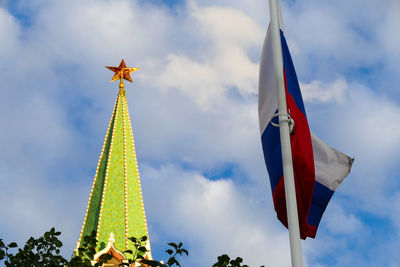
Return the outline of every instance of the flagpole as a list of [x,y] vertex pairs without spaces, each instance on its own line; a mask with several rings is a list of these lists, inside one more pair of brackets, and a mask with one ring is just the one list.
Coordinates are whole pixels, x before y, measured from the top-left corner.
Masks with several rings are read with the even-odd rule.
[[[300,235],[295,188],[290,138],[289,127],[289,117],[284,115],[279,115],[279,121],[280,135],[283,167],[285,192],[289,235],[292,266],[295,267],[303,267],[300,239]],[[279,24],[278,17],[277,0],[269,0],[273,53],[273,57],[278,99],[278,112],[281,114],[287,114],[287,110],[285,92],[285,88],[283,72],[283,59]]]

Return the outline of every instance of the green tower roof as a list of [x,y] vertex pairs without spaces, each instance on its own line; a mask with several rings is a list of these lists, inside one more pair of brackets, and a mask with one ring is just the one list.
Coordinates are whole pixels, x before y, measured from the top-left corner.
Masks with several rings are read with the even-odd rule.
[[[93,183],[85,216],[77,247],[78,248],[83,237],[90,234],[94,229],[98,242],[96,252],[104,249],[112,232],[115,248],[121,251],[133,248],[127,238],[132,236],[137,237],[148,236],[148,231],[142,196],[140,180],[136,156],[134,138],[127,104],[127,100],[122,79],[137,69],[133,68],[127,68],[124,62],[122,61],[119,68],[112,69],[116,74],[113,79],[114,80],[119,70],[121,79],[120,88],[102,149]],[[148,249],[151,248],[147,243]]]

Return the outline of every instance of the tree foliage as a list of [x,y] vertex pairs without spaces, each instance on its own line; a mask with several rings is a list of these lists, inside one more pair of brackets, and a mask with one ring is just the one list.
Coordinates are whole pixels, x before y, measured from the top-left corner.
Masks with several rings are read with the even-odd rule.
[[5,266],[10,267],[23,266],[27,267],[42,266],[47,267],[58,266],[62,266],[68,262],[60,254],[60,249],[63,244],[58,238],[61,232],[56,232],[53,227],[51,230],[47,232],[41,237],[37,239],[32,237],[27,241],[23,248],[18,247],[17,243],[13,242],[7,245],[0,238],[0,261],[4,259]]
[[[65,259],[60,253],[60,250],[63,245],[59,239],[60,233],[53,228],[38,239],[31,237],[21,249],[16,242],[6,244],[0,238],[0,263],[3,263],[7,267],[35,267],[39,266],[44,267],[77,267],[102,266],[113,257],[108,254],[102,255],[93,266],[92,261],[96,253],[97,242],[96,235],[94,231],[88,236],[84,236],[82,240],[81,245],[70,260]],[[128,241],[133,242],[134,250],[127,250],[123,252],[129,260],[125,263],[121,263],[120,266],[132,266],[133,263],[138,262],[145,264],[152,267],[162,267],[181,266],[178,258],[185,255],[188,256],[189,252],[184,248],[182,242],[177,243],[169,242],[168,247],[165,251],[169,258],[165,263],[159,261],[146,259],[145,256],[148,251],[145,245],[147,240],[147,235],[140,238],[130,237]],[[211,267],[250,267],[247,265],[242,265],[243,259],[239,257],[231,260],[228,255],[224,254],[216,258],[219,260]]]
[[[217,263],[213,264],[212,267],[250,267],[247,265],[242,265],[243,259],[240,257],[235,258],[237,259],[230,259],[230,257],[228,255],[224,254],[220,256],[219,255],[217,259],[218,259]],[[263,267],[265,266],[260,266]]]
[[[60,267],[64,266],[71,267],[78,267],[101,266],[113,257],[108,254],[103,254],[93,266],[92,261],[96,252],[96,248],[97,244],[96,235],[94,231],[88,236],[83,237],[81,245],[69,261],[60,255],[60,250],[63,245],[58,237],[62,234],[53,228],[37,239],[32,237],[27,241],[23,248],[19,248],[16,242],[6,244],[0,238],[0,263],[3,262],[6,267],[35,267],[39,266],[44,267]],[[134,244],[135,250],[127,250],[122,253],[130,255],[128,263],[121,263],[120,266],[131,266],[134,262],[138,261],[153,267],[162,267],[181,266],[177,258],[178,255],[182,256],[184,254],[188,255],[188,251],[184,249],[182,243],[177,244],[173,243],[168,244],[170,247],[166,251],[170,258],[164,263],[154,260],[145,259],[145,255],[148,251],[145,246],[147,239],[147,235],[140,238],[132,237],[128,239]]]

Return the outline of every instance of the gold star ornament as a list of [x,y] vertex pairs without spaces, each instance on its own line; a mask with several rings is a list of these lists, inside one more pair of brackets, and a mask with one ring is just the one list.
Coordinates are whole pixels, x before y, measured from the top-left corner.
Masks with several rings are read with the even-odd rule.
[[133,82],[131,77],[130,74],[140,69],[138,68],[127,67],[125,63],[124,59],[122,59],[120,65],[117,67],[106,66],[106,68],[107,68],[115,73],[111,81],[112,82],[116,80],[120,80],[122,85],[123,87],[123,79],[127,80],[128,81]]

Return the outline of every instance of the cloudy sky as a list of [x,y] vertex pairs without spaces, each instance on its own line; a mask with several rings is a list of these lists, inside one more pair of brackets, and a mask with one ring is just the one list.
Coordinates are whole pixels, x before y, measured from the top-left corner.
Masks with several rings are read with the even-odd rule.
[[[288,233],[275,217],[268,177],[262,155],[257,112],[258,64],[269,18],[267,0],[152,0],[24,1],[0,0],[0,204],[0,238],[22,244],[32,235],[37,236],[54,226],[63,233],[64,255],[70,256],[78,238],[96,166],[119,86],[109,82],[113,74],[104,65],[118,65],[122,57],[131,67],[142,67],[133,75],[134,85],[127,85],[127,95],[132,120],[153,254],[158,259],[165,258],[164,250],[168,241],[183,241],[191,256],[181,260],[184,266],[211,266],[222,253],[242,257],[249,266],[290,266]],[[400,181],[399,177],[400,145],[400,15],[400,2],[396,0],[281,0],[286,35],[302,88],[311,129],[329,144],[355,158],[352,172],[335,193],[322,220],[316,239],[302,241],[305,266],[400,266]]]

